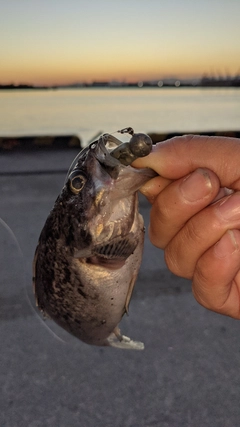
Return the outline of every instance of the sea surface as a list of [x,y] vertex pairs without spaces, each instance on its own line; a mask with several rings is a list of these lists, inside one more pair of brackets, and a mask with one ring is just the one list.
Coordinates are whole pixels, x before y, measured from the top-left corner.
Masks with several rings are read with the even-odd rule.
[[37,90],[8,90],[0,91],[0,136],[50,135],[77,134],[85,144],[99,132],[106,132],[111,133],[125,127],[132,126],[136,132],[184,132],[240,130],[240,88],[120,88],[83,88],[79,89]]

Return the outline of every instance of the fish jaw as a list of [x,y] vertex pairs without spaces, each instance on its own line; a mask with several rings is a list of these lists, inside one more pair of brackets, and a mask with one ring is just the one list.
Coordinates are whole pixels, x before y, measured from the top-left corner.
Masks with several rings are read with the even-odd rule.
[[[127,198],[137,192],[147,181],[156,176],[156,172],[151,169],[147,168],[136,169],[130,165],[126,166],[122,164],[116,159],[111,156],[111,152],[108,151],[101,139],[92,152],[93,155],[98,162],[94,162],[94,178],[98,177],[101,189],[101,180],[104,185],[104,188],[108,188],[110,191],[110,195],[111,201]],[[106,184],[106,172],[113,179]]]
[[[135,215],[138,211],[138,197],[137,192],[140,187],[155,175],[155,172],[149,169],[137,169],[130,166],[121,165],[116,159],[110,159],[110,164],[117,163],[109,172],[109,169],[106,170],[104,165],[98,161],[92,161],[95,154],[91,152],[91,168],[90,166],[93,183],[91,190],[92,205],[89,210],[86,216],[85,223],[92,236],[92,242],[97,245],[102,244],[116,237],[123,237],[129,234],[135,220]],[[84,255],[79,252],[78,256],[86,256]],[[82,248],[75,248],[80,250]]]

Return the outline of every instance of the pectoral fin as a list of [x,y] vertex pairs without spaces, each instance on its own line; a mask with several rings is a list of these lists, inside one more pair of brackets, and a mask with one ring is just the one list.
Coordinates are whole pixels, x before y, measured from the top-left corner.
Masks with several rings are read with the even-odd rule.
[[129,306],[133,291],[134,287],[137,277],[137,273],[134,273],[134,274],[129,285],[129,287],[125,303],[125,311],[128,315],[129,310]]

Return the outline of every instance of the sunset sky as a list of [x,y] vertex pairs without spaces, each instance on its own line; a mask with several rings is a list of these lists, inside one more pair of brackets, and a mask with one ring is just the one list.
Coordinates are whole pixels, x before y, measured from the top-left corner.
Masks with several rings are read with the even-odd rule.
[[60,84],[106,80],[123,80],[127,81],[159,79],[171,76],[180,78],[189,77],[199,77],[205,74],[235,75],[240,72],[240,0],[87,0],[0,0],[0,83]]

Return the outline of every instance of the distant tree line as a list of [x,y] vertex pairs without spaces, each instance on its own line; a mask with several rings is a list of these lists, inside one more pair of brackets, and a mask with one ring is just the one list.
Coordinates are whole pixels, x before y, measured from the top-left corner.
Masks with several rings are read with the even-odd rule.
[[144,81],[129,83],[123,82],[119,82],[97,81],[90,83],[79,83],[66,85],[52,86],[37,86],[26,84],[8,84],[6,85],[0,84],[0,90],[8,89],[12,90],[17,89],[37,89],[42,90],[64,88],[97,88],[101,87],[110,88],[127,88],[136,87],[140,88],[145,87],[160,87],[158,88],[167,87],[240,87],[240,75],[233,77],[212,77],[204,76],[198,80],[186,81],[178,79],[165,80],[153,81]]

